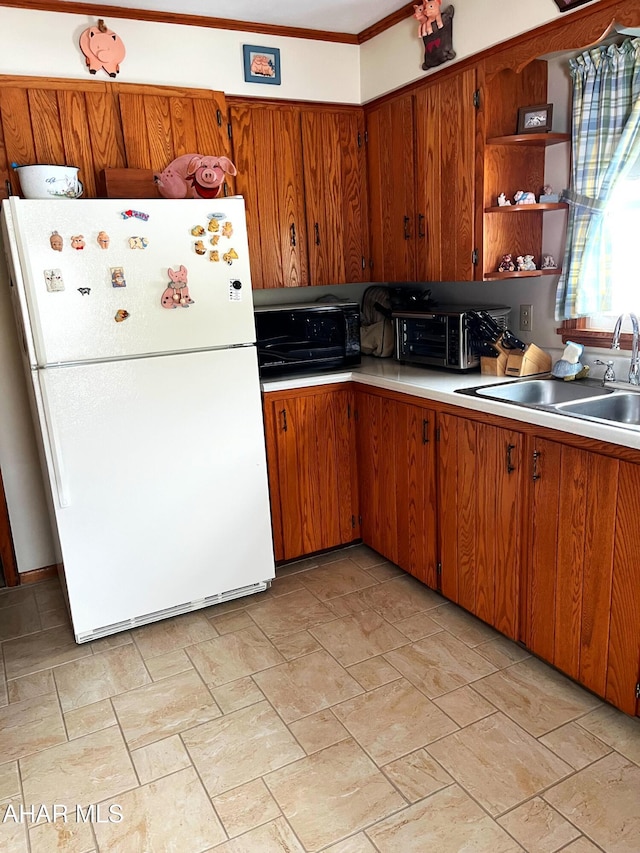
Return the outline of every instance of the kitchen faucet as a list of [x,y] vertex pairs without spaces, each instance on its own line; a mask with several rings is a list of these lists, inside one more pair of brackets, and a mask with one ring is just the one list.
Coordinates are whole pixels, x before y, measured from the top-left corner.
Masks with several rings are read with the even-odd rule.
[[[636,386],[640,385],[639,342],[639,325],[638,318],[635,313],[629,313],[628,315],[631,321],[633,334],[631,359],[628,377],[629,383]],[[610,349],[620,349],[620,334],[622,322],[625,315],[621,314],[616,321]]]

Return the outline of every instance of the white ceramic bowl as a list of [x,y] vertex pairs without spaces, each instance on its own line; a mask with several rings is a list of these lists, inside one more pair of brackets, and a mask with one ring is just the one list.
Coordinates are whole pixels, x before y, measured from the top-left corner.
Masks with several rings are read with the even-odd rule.
[[83,189],[82,183],[78,180],[78,167],[55,165],[29,165],[27,166],[13,166],[18,173],[22,195],[27,199],[53,199],[78,198],[82,195]]

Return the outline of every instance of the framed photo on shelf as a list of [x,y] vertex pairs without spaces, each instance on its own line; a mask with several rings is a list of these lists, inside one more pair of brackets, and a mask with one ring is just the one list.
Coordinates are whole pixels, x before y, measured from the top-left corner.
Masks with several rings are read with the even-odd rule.
[[554,0],[561,13],[575,8],[590,1],[588,0]]
[[280,54],[280,49],[243,44],[244,78],[246,82],[281,85]]
[[518,108],[518,115],[517,134],[550,132],[552,127],[553,104],[544,104],[523,107]]

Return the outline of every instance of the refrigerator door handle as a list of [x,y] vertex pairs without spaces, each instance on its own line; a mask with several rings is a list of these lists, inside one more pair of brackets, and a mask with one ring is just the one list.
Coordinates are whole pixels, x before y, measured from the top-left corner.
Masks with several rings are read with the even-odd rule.
[[64,508],[70,506],[70,501],[64,485],[64,468],[62,460],[62,455],[51,415],[44,379],[41,371],[36,371],[38,378],[38,383],[42,405],[43,421],[43,438],[47,445],[47,449],[51,460],[59,507]]

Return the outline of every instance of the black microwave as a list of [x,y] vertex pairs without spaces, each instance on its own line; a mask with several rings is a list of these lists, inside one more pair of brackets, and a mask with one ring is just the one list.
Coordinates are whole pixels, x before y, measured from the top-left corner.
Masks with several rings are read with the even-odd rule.
[[303,372],[331,370],[360,364],[360,308],[358,303],[343,301],[328,303],[299,303],[255,307],[255,313],[258,359],[260,375],[265,378]]

